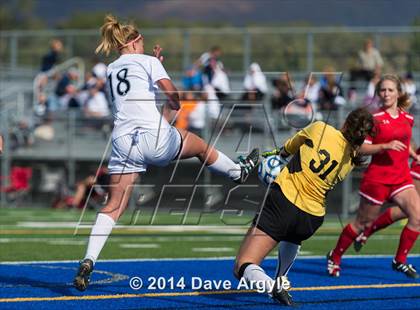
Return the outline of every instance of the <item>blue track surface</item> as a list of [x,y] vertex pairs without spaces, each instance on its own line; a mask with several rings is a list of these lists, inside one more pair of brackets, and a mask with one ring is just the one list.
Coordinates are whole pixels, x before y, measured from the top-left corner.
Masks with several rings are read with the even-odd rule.
[[[87,291],[81,293],[72,288],[71,282],[77,267],[77,262],[57,263],[0,264],[0,309],[19,309],[26,308],[49,309],[79,308],[84,309],[214,309],[222,308],[241,309],[274,309],[280,307],[265,295],[237,290],[238,281],[232,276],[232,259],[220,260],[158,260],[97,262],[91,284]],[[344,259],[342,265],[342,276],[338,278],[327,277],[325,269],[325,258],[302,258],[297,260],[289,275],[289,279],[295,291],[291,292],[300,309],[420,309],[420,281],[409,280],[403,274],[392,271],[390,267],[391,257],[360,257]],[[228,280],[233,287],[228,291],[221,289],[192,289],[191,283],[194,276],[206,280]],[[171,282],[166,281],[166,288],[153,290],[147,288],[149,277],[164,277],[167,281],[173,276],[175,288],[171,289]],[[130,279],[136,276],[142,278],[144,286],[138,290],[133,290],[129,284]],[[275,259],[267,259],[263,265],[269,275],[273,275],[276,263]],[[187,286],[183,289],[176,287],[177,281],[183,277]],[[414,264],[420,265],[420,257],[409,259]],[[366,286],[352,289],[351,285]],[[195,295],[187,296],[192,291]],[[393,287],[386,287],[389,283]]]

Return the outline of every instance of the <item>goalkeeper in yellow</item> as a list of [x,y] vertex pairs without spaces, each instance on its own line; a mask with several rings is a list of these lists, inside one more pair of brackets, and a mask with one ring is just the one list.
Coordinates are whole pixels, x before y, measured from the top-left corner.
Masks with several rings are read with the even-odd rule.
[[[296,257],[302,242],[312,236],[323,223],[325,212],[325,201],[327,193],[339,182],[349,174],[353,167],[362,163],[361,155],[357,151],[368,135],[373,136],[374,121],[372,115],[366,110],[361,108],[353,111],[348,115],[342,128],[338,130],[323,122],[318,121],[301,130],[291,138],[287,140],[282,148],[266,153],[266,155],[275,153],[284,158],[292,156],[286,167],[282,170],[273,183],[264,200],[263,206],[256,215],[250,228],[243,241],[236,258],[234,272],[237,278],[249,284],[249,288],[258,288],[259,292],[263,291],[267,293],[276,301],[282,304],[292,306],[293,302],[289,293],[290,284],[286,277]],[[279,245],[279,259],[275,279],[270,278],[260,266],[261,262],[278,243]]]

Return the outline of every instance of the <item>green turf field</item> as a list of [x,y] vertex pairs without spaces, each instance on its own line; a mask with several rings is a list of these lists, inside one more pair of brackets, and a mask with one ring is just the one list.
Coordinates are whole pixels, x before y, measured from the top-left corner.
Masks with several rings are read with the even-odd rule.
[[[201,216],[193,213],[188,217],[178,214],[160,213],[155,216],[153,225],[149,224],[154,213],[137,214],[128,210],[119,223],[121,226],[115,228],[100,257],[101,259],[144,258],[210,257],[234,256],[254,214],[248,214],[241,216],[231,214],[222,216],[212,213]],[[85,254],[86,243],[90,229],[87,225],[91,225],[97,214],[93,211],[86,211],[83,215],[79,230],[75,230],[82,214],[80,210],[66,210],[10,208],[0,208],[0,261],[59,260],[78,260]],[[336,218],[329,217],[316,235],[302,245],[301,255],[323,255],[333,247],[341,230],[341,226]],[[397,223],[387,229],[373,236],[362,251],[363,254],[393,254],[396,250],[402,223]],[[411,253],[420,253],[420,246],[418,242]],[[353,248],[347,254],[354,254]],[[189,225],[180,225],[184,222]]]

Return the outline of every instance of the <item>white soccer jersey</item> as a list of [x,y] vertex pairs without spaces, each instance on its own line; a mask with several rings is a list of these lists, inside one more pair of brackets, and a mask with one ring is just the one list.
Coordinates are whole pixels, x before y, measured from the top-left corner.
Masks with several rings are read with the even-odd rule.
[[141,128],[145,130],[161,129],[170,127],[167,121],[161,115],[156,106],[155,98],[158,87],[155,83],[162,79],[170,79],[164,68],[160,62],[156,57],[140,54],[124,54],[108,66],[107,72],[109,92],[112,102],[114,121],[113,139],[131,132],[136,128]]

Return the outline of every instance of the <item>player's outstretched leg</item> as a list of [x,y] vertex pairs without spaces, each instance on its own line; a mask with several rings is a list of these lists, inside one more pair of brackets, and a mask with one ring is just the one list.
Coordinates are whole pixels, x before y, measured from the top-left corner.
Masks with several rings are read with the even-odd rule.
[[178,129],[183,139],[183,144],[179,159],[183,159],[197,157],[210,171],[227,176],[228,177],[235,182],[240,184],[245,182],[252,170],[257,167],[259,158],[259,149],[255,148],[244,158],[240,156],[238,164],[233,161],[223,153],[217,150],[213,147],[209,145],[200,137],[192,133],[182,129]]
[[353,244],[355,251],[359,252],[366,243],[368,238],[374,233],[387,227],[395,222],[407,217],[405,213],[398,207],[391,207],[386,210],[369,226],[357,237]]

